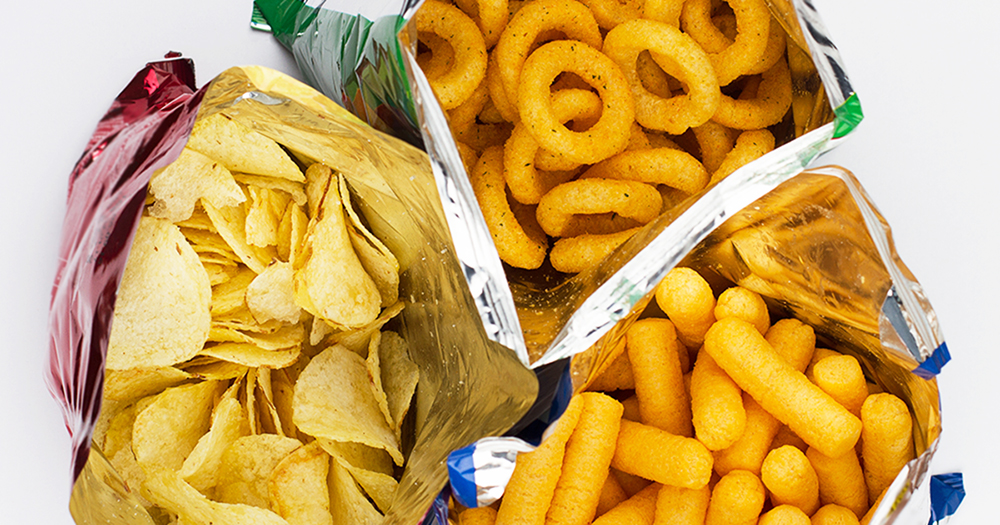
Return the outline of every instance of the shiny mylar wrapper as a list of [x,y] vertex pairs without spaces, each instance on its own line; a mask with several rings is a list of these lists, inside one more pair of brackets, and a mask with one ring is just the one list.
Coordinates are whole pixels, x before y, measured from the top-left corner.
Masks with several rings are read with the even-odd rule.
[[176,159],[196,120],[219,112],[285,146],[300,162],[322,162],[342,173],[372,231],[393,251],[400,263],[400,297],[406,305],[400,317],[400,333],[408,342],[412,358],[420,369],[415,443],[386,522],[418,524],[447,480],[446,454],[481,437],[503,433],[527,411],[537,394],[536,377],[505,348],[492,341],[484,331],[450,239],[427,155],[410,145],[376,131],[315,90],[283,74],[260,67],[232,68],[196,91],[191,61],[176,60],[151,64],[139,72],[98,125],[98,129],[71,176],[59,271],[55,282],[51,312],[50,388],[62,405],[74,448],[71,512],[78,524],[104,523],[151,524],[155,522],[134,496],[138,487],[128,487],[96,447],[91,447],[91,435],[100,411],[105,357],[117,289],[153,172]]

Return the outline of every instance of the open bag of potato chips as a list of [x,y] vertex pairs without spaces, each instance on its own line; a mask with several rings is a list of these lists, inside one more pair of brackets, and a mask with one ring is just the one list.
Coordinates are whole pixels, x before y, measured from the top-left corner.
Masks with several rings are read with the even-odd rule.
[[447,480],[446,454],[481,437],[503,433],[527,411],[538,392],[535,375],[484,332],[450,239],[425,153],[376,131],[312,89],[275,71],[254,67],[232,68],[197,90],[190,60],[174,59],[149,64],[137,74],[106,113],[71,176],[60,263],[52,294],[49,386],[62,407],[73,444],[71,512],[77,523],[183,524],[262,523],[419,523]]
[[[668,221],[654,218],[673,214],[701,196],[726,175],[784,177],[794,174],[851,132],[863,116],[838,54],[811,5],[805,2],[686,3],[683,12],[643,13],[640,3],[623,3],[613,16],[601,10],[606,3],[568,0],[485,2],[480,14],[477,2],[362,2],[317,5],[299,0],[257,0],[253,26],[269,30],[293,52],[306,80],[373,125],[424,147],[431,158],[452,234],[484,323],[496,341],[514,350],[522,361],[535,367],[554,362],[596,342],[644,292],[633,283],[642,277],[624,266],[645,245],[634,237],[654,238]],[[533,95],[548,85],[565,100],[546,109]],[[694,116],[678,120],[663,116],[680,106]],[[574,203],[587,218],[564,220]],[[568,59],[583,48],[591,50],[571,68]],[[519,80],[520,71],[541,72]],[[497,189],[502,178],[510,196]],[[493,237],[498,253],[483,238]],[[588,70],[599,62],[606,71]],[[479,50],[470,56],[455,49]],[[561,138],[549,145],[547,135]]]

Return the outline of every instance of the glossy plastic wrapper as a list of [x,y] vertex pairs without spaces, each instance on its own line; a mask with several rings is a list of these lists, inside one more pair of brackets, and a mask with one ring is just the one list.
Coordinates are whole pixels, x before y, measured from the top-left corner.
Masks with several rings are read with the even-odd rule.
[[406,302],[399,328],[421,373],[416,404],[416,443],[388,514],[395,523],[418,523],[447,482],[446,454],[481,437],[503,433],[525,413],[537,395],[535,375],[485,333],[449,235],[427,155],[404,142],[379,133],[313,89],[276,71],[255,67],[229,69],[199,90],[195,88],[193,66],[189,60],[168,60],[147,65],[122,92],[102,120],[70,178],[60,264],[54,285],[50,315],[51,339],[48,381],[53,394],[61,404],[73,445],[71,512],[79,525],[95,523],[149,524],[156,523],[135,497],[138,487],[129,487],[90,440],[101,409],[105,359],[116,294],[152,174],[178,157],[196,120],[220,112],[285,146],[300,162],[323,162],[343,173],[365,219],[400,261],[400,298]]

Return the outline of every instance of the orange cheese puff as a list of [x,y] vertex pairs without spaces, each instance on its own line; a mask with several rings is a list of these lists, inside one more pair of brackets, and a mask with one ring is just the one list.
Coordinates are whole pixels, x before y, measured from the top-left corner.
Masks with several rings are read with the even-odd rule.
[[707,484],[711,475],[713,460],[712,454],[697,440],[671,434],[651,426],[626,420],[622,420],[616,448],[611,464],[616,469],[660,483],[688,488],[701,488]]
[[641,419],[639,407],[639,401],[637,396],[633,395],[621,402],[623,406],[623,418],[632,421],[641,422]]
[[808,445],[785,425],[781,425],[770,446],[771,450],[787,445],[793,446],[804,452],[808,447]]
[[514,471],[506,487],[496,521],[496,525],[543,525],[559,479],[565,453],[566,444],[578,423],[584,406],[584,399],[579,396],[574,396],[548,438],[534,451],[518,455]]
[[650,485],[653,482],[640,476],[631,474],[612,468],[611,473],[615,478],[628,496],[631,497],[637,494]]
[[853,449],[838,457],[828,457],[811,446],[806,452],[807,457],[815,470],[819,481],[820,501],[822,505],[835,504],[848,508],[858,517],[862,516],[868,509],[868,495],[862,470],[856,454]]
[[761,467],[781,424],[778,420],[768,413],[745,391],[742,395],[747,417],[746,429],[741,437],[731,446],[715,453],[715,471],[721,475],[725,475],[734,470],[747,470],[759,475]]
[[673,434],[688,437],[693,436],[690,404],[684,385],[682,372],[678,354],[678,342],[674,326],[669,320],[650,318],[637,321],[627,330],[627,355],[633,366],[636,396],[639,401],[641,422],[661,429]]
[[755,327],[742,319],[731,317],[716,322],[706,335],[704,349],[735,382],[757,400],[765,410],[787,425],[809,445],[830,456],[837,457],[852,449],[860,436],[861,421],[781,359]]
[[796,506],[786,504],[775,507],[761,516],[758,525],[811,525],[809,516]]
[[704,525],[755,525],[763,508],[765,497],[765,489],[758,477],[749,471],[739,470],[734,470],[720,479],[713,489]]
[[585,392],[578,395],[585,403],[578,423],[567,443],[560,477],[556,486],[546,518],[545,524],[586,525],[593,521],[599,501],[601,489],[609,472],[610,463],[614,454],[623,408],[618,401],[602,393]]
[[740,388],[736,383],[715,361],[708,353],[702,350],[698,355],[691,377],[691,407],[696,438],[710,450],[722,450],[732,445],[744,432],[746,425],[746,415]]
[[497,511],[492,508],[487,506],[488,507],[471,508],[464,511],[459,515],[459,525],[494,525],[495,521],[496,521]]
[[657,499],[654,525],[703,525],[711,496],[711,491],[708,486],[698,489],[689,489],[664,485],[660,488]]
[[671,270],[658,285],[655,294],[657,304],[675,325],[680,340],[685,346],[697,348],[701,345],[706,332],[715,321],[714,310],[716,306],[716,301],[710,285],[695,271],[689,268],[678,267]]
[[627,352],[623,352],[611,361],[599,374],[597,378],[586,388],[591,391],[609,392],[619,390],[629,390],[635,388],[634,383],[633,369],[629,358]]
[[856,515],[850,509],[834,504],[829,504],[822,507],[815,513],[811,516],[811,525],[859,525],[859,521]]
[[810,362],[815,350],[815,334],[812,327],[795,319],[790,318],[777,321],[767,331],[765,338],[778,354],[793,368],[800,372],[804,372]]
[[659,484],[651,484],[640,492],[613,508],[593,522],[593,525],[649,525],[653,523],[656,506],[657,496],[660,486]]
[[614,475],[608,475],[600,492],[596,515],[600,516],[629,498],[628,494],[625,491]]
[[912,432],[912,419],[906,404],[899,398],[891,394],[884,393],[870,396],[865,400],[861,409],[861,416],[864,427],[862,433],[862,457],[864,461],[864,472],[870,502],[874,502],[882,491],[889,486],[906,463],[915,457]]
[[761,468],[761,480],[770,492],[771,503],[775,505],[790,505],[799,509],[807,515],[813,514],[819,507],[819,483],[816,472],[803,452],[792,446],[786,446],[772,450],[766,457]]
[[882,491],[882,492],[878,497],[875,502],[871,505],[869,509],[865,514],[860,520],[860,525],[868,525],[870,522],[874,514],[878,508],[887,492],[887,488]]
[[822,348],[816,348],[811,359],[809,364],[806,369],[805,374],[810,381],[813,381],[813,368],[819,361],[827,357],[844,355],[839,352],[833,350]]
[[733,317],[741,319],[753,325],[761,335],[765,334],[770,326],[770,319],[766,304],[760,295],[748,289],[739,286],[735,286],[724,291],[719,295],[714,312],[716,320]]
[[864,375],[857,359],[848,355],[826,357],[813,366],[813,382],[853,414],[860,417],[862,404],[868,396],[868,390]]

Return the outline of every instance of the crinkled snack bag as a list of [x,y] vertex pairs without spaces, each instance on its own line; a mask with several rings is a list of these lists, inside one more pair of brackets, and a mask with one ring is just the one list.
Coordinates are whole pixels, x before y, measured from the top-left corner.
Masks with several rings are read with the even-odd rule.
[[71,512],[77,523],[298,523],[419,522],[447,481],[446,454],[485,436],[502,434],[527,411],[537,396],[536,377],[510,352],[486,335],[448,231],[427,156],[412,146],[374,130],[313,89],[275,71],[257,67],[232,68],[196,90],[191,60],[174,59],[148,64],[113,102],[71,175],[59,267],[52,294],[49,386],[63,408],[73,445]]

